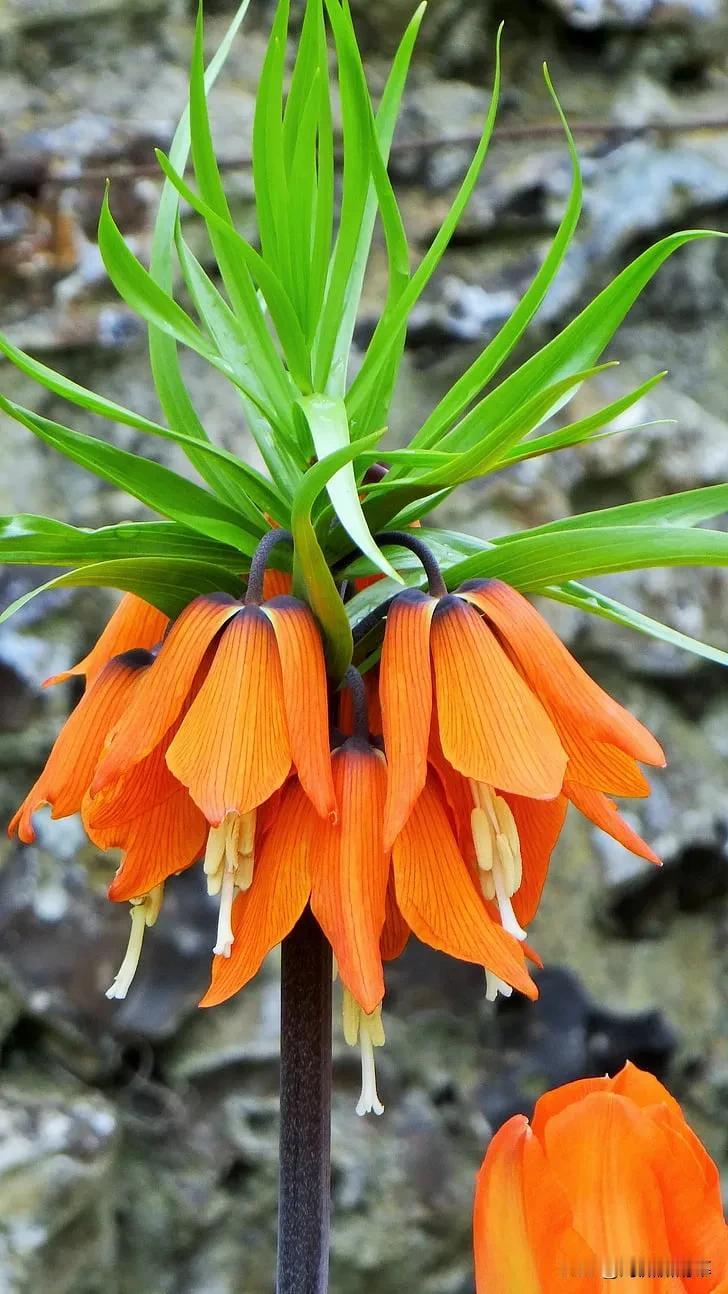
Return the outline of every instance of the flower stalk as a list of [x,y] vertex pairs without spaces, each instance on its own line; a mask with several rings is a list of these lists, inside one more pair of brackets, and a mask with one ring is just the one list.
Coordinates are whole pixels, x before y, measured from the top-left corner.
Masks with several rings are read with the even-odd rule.
[[282,944],[281,995],[280,1130],[277,1294],[325,1294],[328,1289],[330,1209],[330,1157],[332,986],[332,956],[330,946],[308,908]]

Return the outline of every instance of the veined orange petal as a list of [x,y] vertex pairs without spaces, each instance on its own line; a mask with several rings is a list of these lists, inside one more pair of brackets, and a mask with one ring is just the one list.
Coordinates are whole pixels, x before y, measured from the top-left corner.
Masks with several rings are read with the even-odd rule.
[[229,812],[246,813],[264,802],[283,783],[291,767],[291,754],[284,712],[283,684],[280,661],[273,629],[266,615],[256,606],[248,606],[232,619],[222,634],[209,673],[167,752],[167,763],[174,776],[184,784],[211,824],[218,825]]
[[590,788],[568,782],[564,783],[564,793],[577,809],[602,830],[623,845],[626,849],[660,866],[661,860],[650,847],[622,818],[613,802],[603,794]]
[[551,857],[563,827],[569,803],[563,795],[551,801],[538,801],[505,793],[504,798],[511,808],[519,837],[522,859],[522,881],[512,900],[515,913],[520,924],[525,927],[533,920],[539,904]]
[[[680,1113],[676,1116],[667,1104],[659,1104],[645,1110],[663,1136],[663,1147],[656,1161],[655,1171],[660,1183],[668,1238],[669,1253],[709,1262],[714,1280],[728,1275],[728,1230],[723,1211],[719,1176],[717,1168]],[[682,1279],[687,1291],[706,1290],[706,1281],[697,1274]]]
[[317,836],[312,863],[312,911],[331,944],[342,981],[367,1015],[371,1014],[382,1000],[384,989],[380,944],[385,917],[385,908],[390,859],[383,846],[382,828],[387,776],[383,758],[371,748],[351,738],[332,757],[336,795],[339,808],[338,824],[323,823]]
[[596,1274],[594,1255],[574,1230],[569,1205],[524,1117],[517,1115],[510,1119],[493,1137],[478,1177],[473,1220],[475,1266],[477,1294],[560,1294],[567,1289],[579,1294],[598,1294],[602,1285]]
[[[571,1203],[575,1229],[585,1239],[605,1271],[622,1260],[627,1274],[631,1259],[668,1259],[670,1250],[657,1169],[663,1140],[631,1100],[608,1091],[594,1092],[567,1106],[546,1122],[543,1137],[548,1163]],[[645,1273],[638,1285],[650,1294],[665,1294],[665,1279]]]
[[263,596],[266,601],[276,597],[288,595],[292,592],[292,577],[288,572],[277,570],[269,566],[264,573],[263,584]]
[[490,918],[460,852],[435,781],[430,777],[393,848],[393,859],[396,899],[402,915],[415,935],[430,946],[462,960],[481,965],[531,998],[537,997],[537,991],[527,971],[522,950],[518,942]]
[[385,919],[380,942],[381,955],[383,961],[395,960],[401,955],[409,939],[410,930],[397,905],[393,875],[391,871],[387,888],[385,912]]
[[134,594],[127,593],[123,597],[91,651],[73,667],[45,680],[43,687],[51,686],[74,676],[84,675],[88,689],[110,658],[136,648],[150,649],[160,642],[169,623],[168,618],[155,608]]
[[528,797],[550,799],[560,792],[566,767],[566,756],[549,717],[499,645],[491,629],[475,608],[455,597],[442,598],[432,621],[431,639],[440,741],[445,758],[463,775]]
[[127,710],[97,771],[91,788],[93,796],[115,781],[149,753],[161,740],[180,712],[197,676],[198,671],[209,646],[222,627],[241,610],[242,603],[223,593],[200,596],[187,607],[173,625],[144,684]]
[[237,897],[233,907],[232,926],[235,937],[230,957],[216,956],[213,961],[212,982],[200,1005],[208,1007],[225,1001],[242,988],[257,972],[265,956],[290,932],[305,908],[310,894],[312,849],[324,825],[297,781],[292,781],[282,793],[279,813],[264,839],[256,860],[251,888]]
[[384,741],[388,767],[388,782],[384,832],[385,847],[389,848],[406,821],[414,803],[424,786],[427,774],[427,752],[432,712],[432,686],[430,652],[430,636],[432,620],[437,603],[435,599],[417,590],[407,590],[394,598],[387,615],[380,667],[380,696]]
[[280,597],[260,608],[272,624],[280,659],[285,709],[292,758],[301,784],[319,813],[325,817],[336,813],[336,804],[331,769],[326,671],[320,633],[312,614],[306,605],[293,597]]
[[[88,796],[84,806],[84,821],[89,838],[102,850],[118,847],[123,851],[123,858],[109,889],[109,899],[122,901],[142,896],[170,876],[184,870],[198,860],[204,850],[208,827],[207,822],[185,788],[171,779],[173,784],[166,798],[155,802],[147,811],[124,819],[119,812],[112,826],[96,827],[90,814],[94,803]],[[140,764],[130,776],[134,778],[138,769],[143,769],[153,758],[154,754]]]
[[583,670],[538,611],[516,590],[496,579],[464,587],[461,594],[485,613],[506,640],[514,655],[520,670],[535,692],[545,703],[554,717],[576,732],[606,743],[616,745],[642,762],[659,766],[665,763],[664,753],[652,734],[623,707],[612,698]]
[[129,704],[148,671],[152,661],[151,655],[145,651],[137,650],[116,657],[106,665],[64,724],[40,776],[9,824],[8,834],[17,834],[24,843],[32,843],[36,838],[31,819],[34,812],[44,804],[50,804],[53,818],[57,819],[79,812],[108,732]]
[[582,737],[566,734],[563,739],[569,758],[565,780],[615,795],[644,798],[650,795],[650,786],[634,759],[616,747],[587,740]]
[[544,1092],[536,1102],[531,1120],[531,1127],[534,1134],[545,1148],[545,1129],[549,1120],[570,1106],[576,1104],[588,1095],[601,1092],[611,1092],[613,1088],[613,1079],[608,1076],[579,1079]]

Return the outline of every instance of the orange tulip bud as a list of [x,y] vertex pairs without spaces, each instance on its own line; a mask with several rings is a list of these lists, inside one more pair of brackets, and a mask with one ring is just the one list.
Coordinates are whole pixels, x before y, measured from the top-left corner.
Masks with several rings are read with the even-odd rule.
[[614,1078],[584,1079],[548,1092],[537,1102],[530,1127],[523,1115],[510,1119],[493,1137],[478,1178],[473,1219],[477,1294],[594,1294],[608,1287],[619,1290],[638,1288],[646,1294],[723,1294],[728,1287],[728,1230],[722,1209],[717,1168],[683,1117],[680,1107],[658,1080],[629,1063]]

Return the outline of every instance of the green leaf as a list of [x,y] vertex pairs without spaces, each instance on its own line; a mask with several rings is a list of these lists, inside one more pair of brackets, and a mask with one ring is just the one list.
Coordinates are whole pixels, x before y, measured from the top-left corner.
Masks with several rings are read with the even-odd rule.
[[728,512],[728,484],[717,484],[647,500],[635,502],[567,517],[522,532],[517,536],[503,536],[493,541],[498,544],[528,536],[584,529],[626,526],[693,526]]
[[495,121],[500,90],[500,28],[496,49],[496,65],[491,103],[480,141],[467,173],[441,227],[405,289],[391,309],[384,313],[377,324],[360,370],[347,395],[347,404],[353,436],[357,435],[360,424],[366,426],[368,404],[383,368],[388,364],[399,343],[410,313],[438,265],[448,245],[473,192],[486,157]]
[[312,510],[318,497],[338,471],[352,461],[359,449],[373,447],[377,438],[376,434],[354,446],[347,444],[312,466],[305,475],[293,500],[291,526],[294,542],[294,589],[306,598],[321,626],[324,636],[328,669],[335,682],[341,680],[351,660],[353,644],[347,613],[326,559],[320,547],[312,521]]
[[128,557],[191,558],[226,567],[237,573],[245,564],[238,549],[223,545],[184,528],[173,522],[125,522],[97,529],[78,528],[49,518],[28,514],[0,517],[0,563],[74,567],[91,563]]
[[629,431],[641,430],[665,420],[653,420],[626,428],[615,428],[611,431],[604,432],[600,430],[635,404],[665,377],[667,371],[662,371],[631,392],[597,411],[554,432],[545,434],[534,440],[507,449],[494,465],[494,469],[508,466],[514,463],[566,448],[574,447],[584,443]]
[[[225,222],[184,180],[174,169],[164,153],[156,149],[157,159],[167,178],[181,196],[205,221],[209,230],[215,230],[219,238],[229,245],[230,254],[244,261],[261,290],[277,332],[292,375],[303,392],[308,393],[311,387],[310,360],[304,337],[289,298],[279,280],[257,251],[232,227],[227,226]],[[291,393],[289,388],[286,398],[290,404]]]
[[253,133],[253,175],[259,231],[264,259],[269,263],[289,291],[291,282],[291,270],[288,209],[289,196],[285,162],[282,113],[283,84],[289,13],[289,0],[279,0],[258,85]]
[[345,26],[340,0],[324,0],[334,35],[339,66],[339,90],[341,105],[343,143],[343,161],[340,217],[316,343],[314,371],[314,388],[334,396],[341,396],[347,375],[334,369],[334,360],[337,340],[366,211],[371,169],[371,142],[368,119],[351,66],[349,47],[342,34]]
[[[675,251],[687,243],[699,239],[716,236],[709,231],[686,231],[668,236],[643,253],[613,280],[571,324],[478,403],[478,428],[489,427],[494,428],[510,416],[513,410],[538,395],[546,384],[559,381],[595,364],[636,299],[664,261]],[[456,429],[437,442],[439,447],[447,447],[448,438],[455,435]],[[428,447],[417,435],[413,442],[416,447]]]
[[[564,129],[572,167],[571,191],[565,212],[547,256],[525,294],[511,315],[485,349],[432,412],[411,442],[413,447],[430,447],[435,445],[484,388],[501,366],[519,340],[542,303],[562,263],[577,226],[581,211],[583,192],[579,159],[572,135],[547,71],[544,66],[546,84]],[[579,367],[588,367],[586,362]]]
[[[186,388],[182,377],[176,342],[168,333],[149,325],[149,353],[153,379],[161,406],[170,425],[187,435],[192,443],[186,447],[186,453],[201,475],[224,500],[245,509],[245,495],[241,493],[239,482],[232,478],[224,465],[204,457],[194,447],[194,441],[209,442],[209,438]],[[153,233],[150,266],[151,277],[167,293],[171,295],[173,286],[173,234],[179,203],[177,195],[169,181],[163,185]],[[246,13],[250,0],[242,0],[205,75],[206,89],[211,89],[228,56],[234,39]],[[179,171],[184,171],[190,148],[190,114],[188,106],[183,113],[175,133],[170,150],[170,162]]]
[[0,396],[0,409],[21,423],[47,444],[93,473],[119,487],[159,513],[250,555],[256,546],[257,538],[245,529],[234,511],[212,494],[161,465],[118,448],[101,440],[72,430],[38,415]]
[[649,525],[620,527],[591,527],[583,531],[576,529],[513,538],[477,556],[465,559],[447,571],[447,583],[450,588],[470,578],[497,577],[520,589],[539,590],[545,586],[615,572],[676,565],[683,566],[728,565],[728,533],[708,530]]
[[159,287],[130,250],[116,224],[109,208],[107,191],[104,196],[98,226],[98,243],[101,256],[109,277],[119,294],[140,317],[160,328],[213,364],[218,360],[215,350],[179,304]]
[[109,587],[137,594],[170,617],[175,617],[200,593],[224,591],[236,595],[241,593],[240,581],[225,569],[203,562],[150,558],[139,558],[98,563],[82,567],[59,576],[20,597],[4,610],[0,616],[1,625],[39,594],[63,587]]
[[[358,487],[352,461],[354,454],[326,483],[327,491],[337,517],[351,539],[362,552],[369,557],[382,573],[392,578],[398,578],[393,568],[381,553],[370,532],[363,514],[358,494]],[[305,415],[319,460],[327,460],[332,453],[350,445],[349,432],[344,401],[321,395],[314,395],[301,398],[299,405]]]
[[555,601],[569,605],[583,612],[594,615],[634,630],[713,662],[728,666],[728,652],[724,651],[684,634],[609,597],[576,582],[572,581],[561,587],[545,588],[542,593]]
[[[369,183],[373,185],[384,232],[389,266],[387,295],[384,311],[385,317],[393,310],[409,282],[409,247],[399,207],[382,156],[364,69],[348,7],[339,8],[336,2],[329,6],[339,62],[339,81],[351,101],[351,114],[366,143],[355,145],[370,161],[363,191],[363,210],[356,228],[356,241],[352,243],[352,258],[348,273],[349,283],[356,268],[369,196]],[[382,421],[389,405],[405,335],[403,328],[400,335],[400,348],[380,374],[368,408],[366,425],[359,426],[358,435],[365,434]],[[327,387],[328,395],[343,397],[347,373],[333,365]],[[404,77],[409,59],[407,49],[413,44],[419,24],[418,16],[405,46],[404,67],[396,63],[396,77]],[[347,310],[346,293],[339,316]],[[347,142],[344,134],[345,166]]]
[[457,455],[457,459],[448,466],[431,468],[420,480],[430,486],[451,487],[483,475],[498,461],[500,454],[522,439],[548,418],[565,399],[569,399],[584,382],[613,366],[615,362],[587,369],[547,386],[530,400],[516,409],[498,426],[477,438],[478,409],[464,419],[452,433],[439,442],[445,451],[451,452],[461,443],[472,447]]
[[[246,256],[241,256],[235,241],[221,233],[219,223],[208,223],[208,233],[234,313],[238,316],[242,333],[247,334],[246,350],[249,350],[250,361],[241,375],[249,386],[249,372],[255,373],[267,396],[267,402],[275,408],[280,434],[291,438],[293,433],[290,382],[269,333],[251,277]],[[228,230],[233,231],[233,224],[213,145],[207,106],[204,75],[202,10],[200,5],[197,18],[190,81],[190,110],[192,151],[195,173],[202,198]]]

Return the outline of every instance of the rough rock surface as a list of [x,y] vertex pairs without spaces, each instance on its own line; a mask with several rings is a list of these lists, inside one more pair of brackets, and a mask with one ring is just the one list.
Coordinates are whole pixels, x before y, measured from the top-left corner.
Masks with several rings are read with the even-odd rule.
[[[667,1079],[723,1166],[728,1095],[728,694],[721,670],[604,622],[552,606],[553,621],[592,671],[658,733],[671,759],[667,771],[650,773],[654,794],[628,812],[666,861],[661,872],[639,863],[573,815],[560,846],[532,938],[545,962],[539,1003],[485,1004],[479,973],[412,947],[391,972],[380,1086],[388,1111],[383,1121],[356,1122],[357,1061],[337,1038],[332,1292],[472,1294],[468,1232],[473,1174],[492,1126],[531,1105],[543,1087],[618,1066],[628,1055]],[[0,1291],[14,1294],[51,1289],[67,1294],[265,1294],[270,1289],[275,1226],[278,1008],[275,956],[248,993],[216,1012],[198,1012],[214,918],[196,875],[181,877],[145,950],[140,977],[126,1004],[109,1004],[102,994],[121,957],[129,917],[104,899],[112,864],[85,844],[77,823],[42,821],[33,848],[0,843]],[[547,339],[649,240],[676,226],[728,226],[728,131],[700,126],[725,116],[728,7],[724,0],[674,3],[444,0],[428,16],[392,166],[411,240],[423,249],[468,163],[461,135],[475,130],[486,99],[496,24],[508,9],[502,126],[554,121],[539,69],[546,56],[571,120],[602,124],[578,136],[585,172],[585,214],[579,237],[531,332],[533,343]],[[146,251],[157,187],[146,171],[154,144],[167,144],[183,99],[191,33],[191,9],[172,0],[49,0],[41,6],[14,0],[0,14],[0,315],[10,335],[74,378],[156,417],[141,328],[104,281],[93,235],[103,173],[135,165],[140,172],[111,186],[114,211],[141,255]],[[666,367],[671,373],[621,425],[653,424],[550,459],[534,459],[461,492],[442,519],[485,538],[574,512],[727,479],[726,244],[706,241],[686,249],[664,267],[609,349],[623,363],[582,388],[562,418],[582,417]],[[534,273],[560,219],[569,169],[561,137],[503,134],[493,150],[459,235],[413,318],[393,432],[410,431],[493,333]],[[109,596],[84,589],[39,600],[0,632],[0,816],[7,817],[36,774],[73,694],[72,684],[44,692],[38,682],[84,652],[109,612]],[[35,510],[89,527],[142,514],[109,485],[93,483],[14,424],[1,420],[0,513]],[[600,588],[685,632],[726,646],[726,574],[653,571],[602,580]],[[214,103],[215,140],[228,161],[249,148],[254,85],[270,5],[253,1],[249,34],[238,43]],[[212,435],[231,447],[248,443],[233,389],[195,359],[186,361],[191,387]],[[355,3],[375,85],[412,4]],[[90,432],[100,428],[1,364],[0,389],[14,399]],[[250,229],[253,202],[248,168],[228,173],[237,218]],[[384,267],[377,252],[358,335],[363,342],[376,320]],[[114,439],[185,470],[175,451],[118,427]],[[6,570],[0,582],[2,604],[47,576]],[[232,6],[209,4],[211,46]],[[193,219],[187,221],[198,255],[207,254]]]

